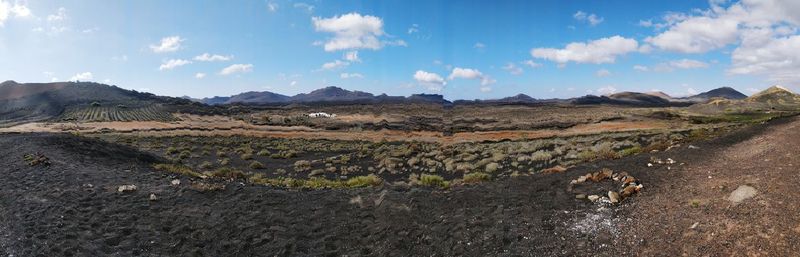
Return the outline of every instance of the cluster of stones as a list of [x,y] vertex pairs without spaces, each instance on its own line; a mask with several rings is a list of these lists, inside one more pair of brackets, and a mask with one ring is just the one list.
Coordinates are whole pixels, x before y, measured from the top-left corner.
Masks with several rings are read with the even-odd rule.
[[643,186],[637,179],[626,172],[622,172],[616,173],[609,169],[604,169],[600,171],[579,176],[577,179],[571,181],[568,190],[572,191],[572,186],[590,182],[599,182],[608,179],[621,183],[620,189],[617,191],[609,191],[605,196],[599,195],[591,195],[587,196],[583,194],[576,195],[576,198],[581,199],[587,199],[593,202],[597,202],[613,204],[619,203],[624,199],[640,192]]

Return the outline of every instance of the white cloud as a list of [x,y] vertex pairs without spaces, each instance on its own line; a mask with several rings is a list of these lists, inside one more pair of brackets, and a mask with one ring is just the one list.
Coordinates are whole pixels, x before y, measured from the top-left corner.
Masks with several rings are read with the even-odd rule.
[[293,6],[295,8],[301,9],[309,13],[311,13],[314,11],[315,7],[314,5],[306,4],[308,3],[299,2],[298,3],[294,3]]
[[601,95],[608,95],[613,94],[617,92],[617,89],[613,86],[605,86],[607,87],[602,87],[596,90],[597,93]]
[[600,23],[604,22],[604,18],[598,16],[594,14],[586,14],[588,13],[581,11],[577,11],[573,16],[576,20],[588,22],[591,26],[595,26]]
[[693,17],[680,22],[673,26],[668,30],[655,36],[646,38],[645,41],[664,50],[686,53],[702,53],[723,47],[728,44],[733,43],[737,40],[737,36],[739,23],[733,19],[704,17]]
[[250,72],[254,69],[252,64],[233,64],[221,70],[220,73],[222,75],[229,75],[237,73],[245,73]]
[[608,37],[584,43],[580,42],[575,42],[568,44],[564,49],[546,48],[536,48],[531,50],[531,55],[535,58],[545,59],[556,62],[563,65],[569,62],[602,64],[603,63],[614,63],[617,56],[623,55],[638,50],[638,43],[635,39],[630,39],[619,36]]
[[338,60],[336,60],[332,62],[325,63],[321,66],[321,70],[331,70],[341,68],[349,65],[351,63]]
[[359,78],[361,78],[365,77],[361,74],[359,73],[341,73],[340,76],[341,79]]
[[[378,17],[356,13],[351,13],[330,18],[313,17],[312,22],[316,31],[334,33],[333,37],[328,39],[324,44],[325,51],[331,51],[355,49],[369,49],[376,50],[382,48],[383,44],[379,38],[385,34],[383,30],[383,20]],[[404,41],[399,41],[404,44]]]
[[290,86],[294,86],[297,85],[298,82],[296,81],[291,81],[290,84]]
[[267,3],[267,7],[268,11],[272,12],[276,12],[278,10],[279,6],[278,4],[270,1],[270,2]]
[[57,11],[56,14],[52,14],[47,16],[47,21],[50,22],[62,21],[67,19],[66,9],[64,7],[60,7]]
[[510,74],[515,75],[519,75],[523,73],[523,69],[520,67],[519,67],[512,63],[507,63],[506,65],[502,67],[502,68],[510,73]]
[[769,81],[782,84],[791,84],[800,83],[800,47],[800,35],[783,37],[769,38],[764,42],[755,43],[751,44],[747,43],[742,45],[735,49],[731,55],[731,68],[726,71],[730,74],[741,75],[761,75],[766,76]]
[[191,64],[192,62],[187,60],[179,59],[171,59],[162,63],[159,68],[160,71],[169,70],[188,64]]
[[410,34],[418,33],[419,31],[419,25],[417,24],[412,24],[412,25],[409,29],[408,27],[407,33]]
[[479,90],[484,93],[491,92],[492,90],[492,88],[487,86],[482,86],[484,87],[480,87]]
[[480,79],[481,86],[486,86],[497,82],[487,75],[485,75],[477,69],[473,69],[456,67],[452,71],[448,78],[450,80],[459,79]]
[[453,80],[457,78],[470,79],[476,79],[482,77],[483,75],[479,70],[473,69],[457,67],[453,69],[451,73],[448,77],[449,80]]
[[486,45],[480,42],[476,42],[473,46],[473,48],[480,49],[482,49],[486,47]]
[[178,36],[171,36],[167,37],[161,39],[160,43],[157,45],[151,45],[149,46],[152,51],[156,53],[160,53],[173,52],[179,50],[181,47],[181,42],[186,40]]
[[601,69],[597,71],[596,70],[595,76],[600,77],[607,77],[611,75],[612,74],[609,70],[605,69]]
[[521,63],[531,68],[537,68],[542,66],[542,64],[534,62],[533,60],[528,60],[521,62]]
[[82,72],[84,73],[79,73],[75,75],[70,78],[70,81],[81,81],[92,80],[93,78],[93,74],[90,72]]
[[344,54],[343,59],[344,59],[350,62],[359,62],[362,60],[360,60],[358,55],[358,51],[349,51]]
[[676,60],[669,63],[672,67],[683,69],[707,68],[709,65],[706,63],[701,61],[688,59],[683,59],[679,60]]
[[196,73],[195,76],[195,78],[200,79],[201,79],[205,78],[207,74],[205,73]]
[[32,14],[31,10],[25,5],[20,3],[19,1],[15,2],[13,5],[5,0],[0,0],[0,27],[4,26],[6,20],[13,18],[19,18],[30,17]]
[[416,81],[426,86],[427,86],[428,90],[433,91],[441,91],[446,84],[447,84],[444,78],[438,74],[425,71],[421,70],[417,70],[413,76]]
[[431,83],[435,84],[446,85],[446,82],[443,77],[435,73],[433,73],[421,70],[417,70],[414,75],[413,78],[417,81],[423,83]]
[[671,72],[677,69],[694,69],[705,68],[709,67],[709,64],[701,61],[689,59],[682,59],[659,63],[650,67],[639,65],[635,65],[634,68],[635,70],[644,72],[646,71],[667,72]]
[[196,61],[212,62],[215,61],[227,61],[231,60],[234,56],[226,56],[214,54],[213,55],[208,53],[204,53],[201,55],[195,56],[193,59]]

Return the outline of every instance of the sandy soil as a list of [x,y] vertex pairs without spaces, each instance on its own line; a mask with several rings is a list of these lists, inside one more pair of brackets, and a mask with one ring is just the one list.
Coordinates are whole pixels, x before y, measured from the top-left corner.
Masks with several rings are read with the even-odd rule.
[[[227,182],[223,191],[201,192],[191,189],[189,179],[152,171],[149,166],[156,158],[127,148],[64,134],[0,134],[0,161],[0,256],[241,256],[264,255],[295,256],[456,256],[795,256],[800,238],[797,189],[800,179],[797,175],[800,118],[788,118],[765,125],[756,125],[718,139],[673,147],[667,151],[635,155],[629,158],[588,163],[558,174],[525,176],[447,190],[420,188],[399,188],[388,186],[355,190],[294,191]],[[619,205],[605,206],[574,198],[577,192],[567,192],[569,180],[602,168],[629,172],[644,183],[645,190]],[[756,196],[735,205],[726,199],[733,190],[744,183],[759,190]],[[41,151],[52,160],[51,167],[29,166],[22,161],[22,154]],[[651,158],[674,159],[677,163],[648,166]],[[117,186],[134,183],[139,189],[133,192],[116,192]],[[170,180],[181,179],[181,185],[171,186]],[[150,202],[149,195],[154,193],[158,199]],[[602,187],[579,190],[606,190]]]
[[[694,151],[711,153],[694,156],[686,156],[684,167],[663,172],[655,172],[648,192],[636,200],[627,213],[630,220],[621,239],[633,253],[648,256],[796,256],[800,250],[800,216],[796,215],[800,207],[800,199],[797,188],[800,183],[800,161],[797,157],[800,141],[800,118],[792,118],[767,128],[764,132],[728,147],[717,149],[712,145]],[[733,191],[744,184],[759,191],[755,197],[736,204],[727,199]]]

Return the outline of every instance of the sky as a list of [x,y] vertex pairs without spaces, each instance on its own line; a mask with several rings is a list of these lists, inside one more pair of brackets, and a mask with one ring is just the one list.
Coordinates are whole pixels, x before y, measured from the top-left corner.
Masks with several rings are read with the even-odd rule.
[[330,86],[373,93],[405,96],[417,93],[443,94],[448,99],[492,99],[524,93],[536,98],[566,98],[589,94],[600,95],[626,91],[662,91],[674,96],[685,96],[728,85],[748,95],[776,84],[795,89],[800,79],[800,0],[709,0],[632,1],[614,0],[503,1],[385,0],[298,0],[184,1],[138,0],[134,1],[82,0],[39,1],[0,0],[0,80],[14,80],[19,82],[94,81],[161,95],[198,97],[225,96],[248,91],[268,91],[290,95]]

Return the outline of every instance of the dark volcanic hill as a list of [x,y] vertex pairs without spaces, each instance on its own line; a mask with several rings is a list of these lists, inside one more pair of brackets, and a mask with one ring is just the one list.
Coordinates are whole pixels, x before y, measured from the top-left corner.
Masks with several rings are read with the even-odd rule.
[[721,98],[735,100],[739,100],[747,98],[747,96],[736,90],[730,87],[723,87],[715,89],[702,93],[692,96],[684,98],[682,99],[699,102],[704,102],[712,99],[713,98]]
[[597,104],[628,105],[633,106],[656,107],[669,106],[674,106],[687,105],[682,103],[673,102],[667,99],[654,95],[644,93],[632,92],[620,92],[622,93],[617,93],[606,96],[599,96],[589,95],[573,99],[571,102],[574,104],[584,105]]
[[351,91],[336,87],[331,87],[333,86],[315,90],[309,93],[303,93],[291,97],[289,101],[296,102],[325,102],[336,101],[347,102],[363,100],[370,100],[374,98],[374,95],[365,92],[357,91]]
[[281,103],[288,102],[290,97],[283,95],[265,91],[263,92],[247,92],[240,94],[232,96],[226,100],[228,102],[245,103],[260,103],[264,102],[271,103]]

